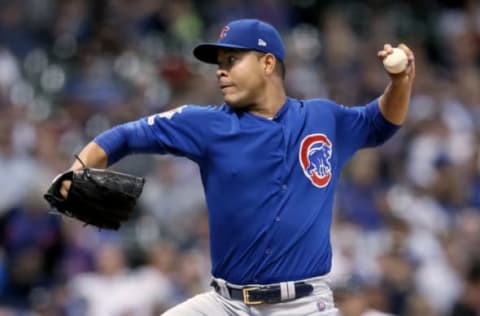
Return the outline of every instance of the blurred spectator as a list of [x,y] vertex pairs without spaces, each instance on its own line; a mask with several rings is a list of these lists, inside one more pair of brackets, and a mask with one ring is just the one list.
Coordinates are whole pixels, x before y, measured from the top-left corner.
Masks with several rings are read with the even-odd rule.
[[[169,157],[161,157],[157,161],[154,169],[147,180],[149,185],[145,187],[141,200],[147,210],[153,214],[158,220],[161,228],[168,231],[169,234],[173,236],[177,235],[176,231],[182,232],[179,235],[185,235],[177,225],[181,219],[191,219],[198,210],[199,206],[205,205],[204,199],[199,177],[195,173],[197,170],[193,164],[183,159],[173,159]],[[188,196],[188,199],[184,199],[183,196]]]
[[43,206],[26,204],[22,207],[14,208],[3,217],[2,230],[2,244],[5,250],[6,260],[6,282],[4,290],[0,298],[0,303],[20,307],[29,306],[29,297],[37,287],[48,287],[55,283],[55,268],[62,250],[62,240],[60,236],[60,229],[59,218],[48,214]]
[[376,286],[368,283],[355,276],[353,276],[346,280],[338,281],[333,285],[334,297],[335,302],[340,312],[339,316],[387,316],[392,314],[384,313],[374,308],[375,302],[374,295],[375,297]]
[[131,281],[126,264],[124,254],[120,246],[114,243],[106,242],[100,246],[96,254],[95,263],[95,270],[91,272],[81,273],[73,278],[70,285],[72,296],[71,304],[78,304],[78,302],[83,302],[84,310],[82,314],[94,316],[111,315],[128,315],[135,312],[137,307],[131,298],[132,294],[139,294],[131,291],[129,286]]
[[88,233],[91,231],[86,231],[81,223],[72,219],[70,220],[64,220],[62,224],[62,237],[64,244],[64,248],[61,254],[61,259],[57,267],[57,272],[59,279],[65,282],[71,279],[81,273],[85,273],[93,271],[95,267],[95,254],[96,248],[91,244],[95,242],[95,237]]
[[387,310],[396,315],[404,315],[407,309],[409,296],[414,294],[414,285],[413,281],[414,275],[414,263],[407,257],[393,251],[390,253],[386,253],[378,259],[382,277],[380,285],[383,292],[386,298]]
[[473,262],[466,276],[466,283],[463,292],[461,296],[452,309],[450,316],[472,316],[480,314],[480,300],[478,299],[480,296],[480,264],[477,262]]
[[343,178],[339,186],[337,204],[338,210],[338,214],[343,220],[350,221],[365,230],[370,231],[379,230],[384,225],[383,221],[384,206],[381,195],[386,191],[385,187],[380,178],[380,164],[379,157],[374,150],[370,150],[361,152],[353,158],[348,170],[348,176]]
[[0,43],[4,43],[15,55],[23,57],[31,50],[36,47],[40,46],[41,42],[40,39],[35,36],[34,30],[31,30],[26,20],[25,21],[24,8],[25,2],[21,1],[4,0],[1,4],[2,8],[0,11]]
[[0,192],[0,215],[4,214],[12,208],[17,206],[26,196],[33,180],[29,177],[34,173],[36,161],[24,153],[15,146],[14,139],[15,131],[17,126],[16,121],[14,107],[10,105],[3,108],[0,107],[0,179],[1,183],[10,183],[10,185],[4,187]]

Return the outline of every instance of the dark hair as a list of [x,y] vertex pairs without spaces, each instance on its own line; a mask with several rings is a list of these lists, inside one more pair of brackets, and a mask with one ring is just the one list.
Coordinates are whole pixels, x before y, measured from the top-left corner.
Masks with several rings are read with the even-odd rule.
[[[284,62],[275,56],[276,63],[274,71],[280,76],[282,80],[285,80],[286,71]],[[257,51],[256,50],[257,55],[259,58],[262,57],[268,53]]]
[[283,79],[281,80],[285,80],[286,72],[286,70],[285,65],[283,61],[277,58],[276,57],[277,64],[276,62],[275,70],[280,76]]

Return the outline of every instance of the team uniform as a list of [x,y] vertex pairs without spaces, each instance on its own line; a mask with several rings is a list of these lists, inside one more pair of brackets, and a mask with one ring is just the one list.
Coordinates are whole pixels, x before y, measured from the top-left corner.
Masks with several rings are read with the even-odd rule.
[[[109,165],[131,153],[145,153],[172,154],[189,158],[198,164],[204,188],[209,215],[213,291],[197,296],[166,313],[170,315],[327,315],[335,313],[332,296],[324,277],[330,271],[332,254],[329,236],[335,187],[343,166],[358,149],[380,145],[396,132],[399,127],[388,122],[380,113],[378,99],[362,107],[345,107],[325,99],[300,100],[288,98],[275,117],[269,119],[233,109],[226,104],[215,106],[186,105],[174,110],[120,125],[96,137],[94,141],[106,151]],[[257,290],[257,285],[270,286]],[[256,285],[251,289],[243,289],[248,285]]]

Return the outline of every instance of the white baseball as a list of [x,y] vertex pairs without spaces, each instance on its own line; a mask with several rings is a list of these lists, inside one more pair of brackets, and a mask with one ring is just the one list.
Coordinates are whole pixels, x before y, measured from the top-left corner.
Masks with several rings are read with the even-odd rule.
[[389,73],[396,74],[403,72],[406,68],[408,63],[408,59],[406,54],[402,49],[398,48],[393,48],[393,52],[385,57],[383,60],[383,63],[385,68]]

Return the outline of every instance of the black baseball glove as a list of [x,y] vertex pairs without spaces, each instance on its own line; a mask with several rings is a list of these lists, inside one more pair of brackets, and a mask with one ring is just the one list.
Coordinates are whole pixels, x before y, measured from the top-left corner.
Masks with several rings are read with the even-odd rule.
[[[57,176],[53,181],[50,187],[44,197],[53,209],[64,215],[75,218],[83,222],[87,225],[92,225],[101,228],[117,230],[123,222],[128,220],[134,209],[136,202],[142,191],[145,180],[144,178],[109,170],[95,169],[86,167],[82,169],[74,171],[68,171]],[[71,180],[71,185],[68,194],[66,198],[60,193],[60,189],[64,180]]]

